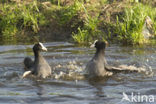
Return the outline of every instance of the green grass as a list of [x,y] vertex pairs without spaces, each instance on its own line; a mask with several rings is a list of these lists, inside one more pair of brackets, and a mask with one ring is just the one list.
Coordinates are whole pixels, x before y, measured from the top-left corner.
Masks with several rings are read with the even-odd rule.
[[97,38],[99,38],[99,35],[101,32],[98,28],[99,19],[98,21],[99,12],[98,14],[97,12],[95,16],[90,15],[84,5],[83,3],[82,6],[82,11],[83,11],[85,16],[84,20],[82,20],[84,25],[82,27],[78,27],[76,34],[74,31],[72,36],[74,40],[75,41],[79,43],[87,43],[92,41]]
[[129,8],[126,8],[124,11],[124,15],[123,17],[119,17],[121,18],[123,22],[120,22],[117,16],[117,22],[115,27],[116,27],[115,33],[118,34],[117,40],[118,38],[118,40],[124,42],[122,43],[133,44],[142,44],[147,40],[145,40],[143,35],[142,32],[143,27],[144,23],[146,17],[149,16],[152,20],[154,23],[154,29],[156,25],[155,26],[156,8],[153,8],[149,6],[141,4],[137,4]]
[[[67,31],[71,31],[71,37],[75,42],[80,43],[88,43],[98,39],[108,40],[118,42],[124,44],[142,44],[146,42],[142,34],[142,30],[144,23],[146,17],[148,16],[152,19],[153,23],[153,28],[156,35],[156,8],[149,5],[138,3],[133,3],[127,0],[128,6],[123,6],[124,10],[122,12],[120,16],[120,14],[116,17],[107,12],[104,16],[111,18],[117,22],[108,21],[100,20],[99,21],[100,13],[105,13],[103,10],[107,10],[112,3],[108,0],[98,0],[94,3],[90,0],[74,0],[70,5],[66,5],[60,0],[41,0],[42,2],[35,0],[26,4],[23,3],[19,4],[6,1],[8,0],[4,0],[0,4],[0,37],[4,39],[10,39],[17,38],[17,35],[21,34],[25,34],[25,32],[32,33],[32,35],[37,34],[40,30],[41,27],[44,27],[43,30],[50,27],[51,21],[56,22],[56,27],[63,28]],[[49,1],[51,4],[46,7],[45,8],[42,4],[43,1]],[[112,8],[116,5],[113,3]],[[113,2],[117,4],[117,0]],[[102,27],[105,28],[106,29],[102,29]],[[122,5],[118,5],[119,7]],[[130,0],[133,1],[135,0]],[[121,9],[116,9],[119,10]],[[108,20],[110,19],[105,19]]]
[[97,17],[93,18],[89,17],[88,16],[84,23],[84,25],[81,29],[79,26],[78,31],[79,32],[75,33],[73,31],[73,35],[72,36],[74,40],[75,41],[79,43],[88,43],[95,40],[96,39],[100,37],[100,33],[102,32],[98,29],[97,30],[98,25],[97,27],[99,21],[98,21]]
[[[88,12],[86,8],[84,8],[85,14],[87,15],[84,21],[84,26],[80,28],[79,26],[77,33],[74,32],[72,38],[73,36],[74,41],[78,42],[79,43],[87,43],[96,39],[103,38],[101,39],[108,40],[108,39],[124,44],[133,44],[131,45],[142,44],[148,42],[148,40],[144,38],[143,34],[142,33],[143,27],[145,20],[145,19],[148,15],[152,20],[153,22],[153,26],[154,32],[156,29],[156,8],[152,8],[152,7],[148,5],[144,5],[140,3],[136,3],[124,9],[123,13],[122,14],[124,15],[117,16],[116,19],[117,20],[116,24],[108,23],[107,27],[107,34],[103,33],[102,32],[99,28],[99,23],[102,22],[98,20],[98,15],[93,17]],[[116,38],[112,35],[110,34],[115,34]]]
[[72,36],[74,40],[75,41],[79,43],[85,43],[90,40],[89,37],[89,35],[88,30],[83,29],[85,30],[81,30],[81,28],[78,28],[78,33],[74,33],[73,31],[73,36]]
[[74,16],[78,15],[78,13],[82,8],[82,3],[77,0],[75,0],[74,4],[70,6],[66,5],[68,6],[63,6],[59,8],[57,8],[53,17],[54,18],[55,18],[60,26],[64,25],[71,21]]
[[40,23],[41,25],[45,23],[46,20],[45,19],[44,15],[41,13],[40,12],[37,5],[37,1],[35,1],[31,3],[26,5],[27,4],[16,4],[12,3],[6,4],[0,4],[0,11],[1,9],[0,18],[0,33],[1,33],[3,38],[10,38],[14,37],[17,33],[23,30],[29,30],[35,32],[33,33],[37,33],[39,31],[39,27]]

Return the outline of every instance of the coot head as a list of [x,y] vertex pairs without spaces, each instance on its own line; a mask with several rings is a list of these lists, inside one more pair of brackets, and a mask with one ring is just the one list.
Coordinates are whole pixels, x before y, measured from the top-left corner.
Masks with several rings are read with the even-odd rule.
[[47,51],[47,48],[40,42],[36,44],[35,44],[33,48],[34,51]]
[[91,47],[95,47],[97,49],[105,49],[105,47],[106,47],[108,43],[107,42],[95,40],[93,44],[92,43]]

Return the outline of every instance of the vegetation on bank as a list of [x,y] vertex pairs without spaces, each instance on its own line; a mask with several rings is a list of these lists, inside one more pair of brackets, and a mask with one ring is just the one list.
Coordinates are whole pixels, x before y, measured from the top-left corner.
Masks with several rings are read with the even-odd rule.
[[[96,39],[108,40],[112,42],[116,42],[126,44],[141,44],[146,42],[149,40],[144,38],[144,36],[142,32],[144,27],[146,17],[150,17],[153,23],[152,26],[152,35],[155,36],[156,32],[156,12],[155,4],[149,0],[149,2],[142,0],[139,2],[135,2],[138,0],[128,0],[120,1],[114,0],[112,3],[112,0],[76,0],[72,1],[68,0],[31,0],[23,2],[24,1],[18,2],[10,0],[3,0],[0,4],[0,36],[2,40],[15,39],[20,38],[28,36],[35,36],[42,31],[46,31],[46,28],[49,28],[51,24],[56,24],[51,28],[56,28],[55,30],[62,27],[65,31],[70,30],[70,36],[75,42],[82,43],[88,43],[93,41]],[[44,30],[40,29],[44,27]]]
[[[154,32],[156,29],[156,17],[155,19],[156,15],[156,8],[152,8],[151,6],[145,5],[138,3],[140,4],[136,4],[129,8],[125,8],[124,13],[123,11],[124,15],[121,17],[117,17],[117,21],[115,27],[115,32],[117,35],[117,40],[122,41],[125,43],[136,44],[141,44],[147,41],[144,36],[142,32],[143,32],[143,30],[145,23],[145,19],[148,17],[150,17],[152,21],[154,21],[153,27],[151,31],[153,30],[153,33],[150,33],[154,35],[155,34]],[[119,18],[121,19],[119,22]],[[120,22],[121,21],[123,22]]]
[[0,5],[0,34],[1,38],[5,40],[17,38],[17,35],[20,34],[24,33],[24,31],[31,31],[35,33],[37,33],[39,30],[39,26],[44,25],[46,22],[45,16],[40,12],[36,1],[35,1],[31,3],[26,5],[26,4],[7,3],[1,4]]

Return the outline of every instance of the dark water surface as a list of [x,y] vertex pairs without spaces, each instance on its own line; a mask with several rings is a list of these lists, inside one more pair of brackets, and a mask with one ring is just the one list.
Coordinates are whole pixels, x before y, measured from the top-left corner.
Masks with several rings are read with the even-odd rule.
[[[53,69],[53,77],[45,80],[37,80],[28,78],[22,79],[21,77],[23,73],[23,61],[24,57],[29,56],[33,58],[32,45],[1,45],[0,48],[0,104],[9,104],[13,103],[24,104],[34,103],[39,104],[97,104],[132,104],[132,102],[126,101],[122,101],[123,92],[127,94],[130,98],[132,93],[139,96],[144,95],[151,95],[156,96],[156,76],[155,77],[156,67],[156,47],[152,46],[140,47],[135,48],[131,47],[122,47],[115,45],[110,45],[106,50],[106,58],[109,64],[116,65],[122,64],[127,65],[131,65],[135,67],[141,67],[145,68],[145,72],[131,73],[120,73],[108,78],[102,79],[104,80],[89,81],[83,78],[83,71],[87,62],[91,59],[95,50],[94,48],[84,47],[77,46],[71,43],[65,42],[51,42],[43,44],[48,48],[48,52],[42,52],[42,54],[46,59],[49,63]],[[145,101],[139,104],[150,104],[150,102],[145,103]],[[155,98],[155,104],[156,102],[156,97]]]

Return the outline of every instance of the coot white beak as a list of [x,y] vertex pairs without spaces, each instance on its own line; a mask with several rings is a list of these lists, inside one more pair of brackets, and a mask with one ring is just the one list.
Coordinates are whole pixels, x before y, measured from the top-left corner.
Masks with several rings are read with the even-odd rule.
[[90,46],[91,48],[95,47],[95,43],[99,40],[95,40],[93,44]]
[[47,51],[47,49],[43,44],[39,42],[40,45],[42,50],[45,51]]

